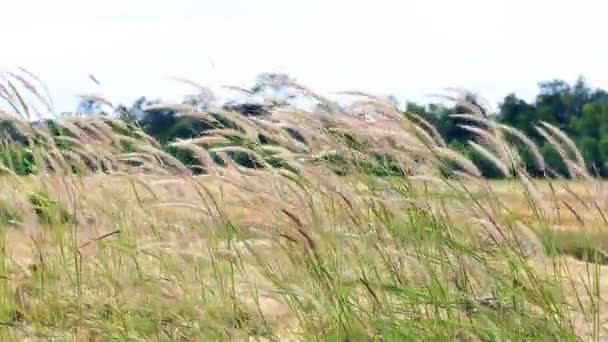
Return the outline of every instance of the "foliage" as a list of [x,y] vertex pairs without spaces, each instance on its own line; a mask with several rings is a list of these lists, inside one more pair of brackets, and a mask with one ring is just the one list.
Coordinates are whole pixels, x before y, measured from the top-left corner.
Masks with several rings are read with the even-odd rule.
[[[529,103],[513,94],[508,94],[500,104],[498,112],[493,114],[496,121],[518,129],[537,143],[550,168],[562,176],[566,176],[565,165],[553,147],[542,139],[534,126],[543,121],[554,124],[573,138],[587,162],[588,169],[592,172],[598,171],[601,176],[608,176],[608,93],[601,89],[591,89],[581,76],[572,86],[561,80],[552,80],[539,83],[539,92],[534,101]],[[491,165],[473,156],[474,152],[464,144],[473,136],[458,125],[469,123],[449,117],[450,115],[464,112],[457,106],[449,106],[437,104],[431,104],[424,106],[414,103],[408,103],[406,111],[421,115],[430,122],[435,125],[449,145],[456,146],[472,157],[485,176],[493,178],[501,177]],[[523,158],[530,173],[539,176],[539,170],[536,170],[526,150],[522,149]]]

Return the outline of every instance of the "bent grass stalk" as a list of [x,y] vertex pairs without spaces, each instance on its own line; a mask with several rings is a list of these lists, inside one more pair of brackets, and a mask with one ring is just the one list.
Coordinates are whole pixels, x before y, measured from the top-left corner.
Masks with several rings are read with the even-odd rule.
[[[497,152],[473,142],[474,147],[506,174],[517,174],[508,184],[525,189],[525,194],[512,200],[513,192],[483,178],[477,166],[462,154],[450,149],[426,120],[411,121],[385,100],[364,93],[348,92],[365,98],[356,105],[385,114],[381,121],[367,122],[336,111],[330,123],[311,116],[297,121],[308,142],[302,142],[282,133],[298,117],[276,112],[255,120],[232,112],[200,113],[180,107],[182,114],[215,125],[208,135],[170,143],[192,152],[207,173],[200,177],[138,128],[128,136],[115,130],[131,127],[119,121],[109,124],[96,118],[74,118],[64,126],[66,134],[51,133],[49,128],[28,128],[38,174],[20,177],[9,164],[3,165],[3,186],[16,195],[15,203],[31,203],[18,210],[20,229],[5,228],[1,234],[5,247],[0,252],[0,301],[1,337],[8,339],[76,339],[235,340],[249,338],[277,340],[359,340],[458,339],[549,340],[600,339],[606,335],[602,314],[602,266],[547,252],[564,249],[543,234],[555,224],[545,203],[561,205],[555,190],[551,199],[538,180],[532,180],[522,165],[513,161],[516,156],[501,131],[511,134],[526,146],[536,146],[519,131],[498,125],[490,129],[467,126],[494,142]],[[591,182],[575,145],[550,125],[537,128],[562,155],[572,176],[583,175],[583,182]],[[331,149],[358,158],[350,175],[336,176],[325,163],[309,164],[317,153]],[[387,169],[375,159],[378,152],[402,155],[404,175],[383,177],[367,175],[363,162]],[[21,80],[4,87],[3,95],[18,114],[28,117],[33,111],[15,85],[34,91]],[[596,212],[600,224],[604,209],[580,211],[574,204],[586,200],[577,194],[562,204],[578,222]],[[479,106],[459,104],[474,111],[469,120],[484,126],[491,123]],[[236,151],[250,156],[264,168],[248,169],[232,157]],[[292,170],[275,167],[266,159],[274,151],[295,166]],[[330,103],[309,89],[289,83],[293,89]],[[458,167],[451,175],[441,173],[447,161]],[[254,144],[243,146],[229,142],[232,135]],[[537,168],[546,166],[533,148]],[[261,133],[275,142],[259,145]],[[352,138],[338,140],[336,130]],[[11,215],[9,203],[0,220]],[[207,89],[190,81],[180,80],[202,90]],[[129,142],[131,148],[123,151],[121,142]],[[42,93],[37,90],[32,96],[40,101]],[[107,159],[112,168],[101,166]]]

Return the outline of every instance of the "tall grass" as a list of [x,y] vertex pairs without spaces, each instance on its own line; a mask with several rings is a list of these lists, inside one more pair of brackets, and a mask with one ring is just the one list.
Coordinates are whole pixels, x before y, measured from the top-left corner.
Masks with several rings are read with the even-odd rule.
[[[173,142],[174,147],[191,151],[205,170],[205,176],[197,176],[144,133],[115,119],[73,118],[62,122],[60,130],[45,125],[33,127],[25,119],[33,112],[13,86],[3,94],[13,108],[12,119],[28,141],[36,175],[19,177],[9,162],[3,164],[0,219],[5,227],[0,234],[0,336],[5,340],[41,339],[110,340],[317,340],[325,341],[512,340],[597,340],[606,336],[603,308],[602,266],[597,263],[601,249],[590,243],[580,243],[587,253],[586,262],[562,255],[569,250],[560,242],[557,230],[575,220],[580,235],[608,225],[600,183],[591,177],[570,140],[548,123],[539,128],[565,160],[572,177],[581,177],[583,193],[570,189],[570,183],[532,179],[505,134],[515,135],[539,156],[533,142],[512,129],[493,123],[474,108],[468,116],[479,124],[468,128],[480,137],[472,144],[509,177],[513,190],[505,194],[484,178],[471,160],[448,148],[430,124],[399,112],[392,104],[366,93],[348,93],[363,98],[348,110],[373,110],[378,115],[372,120],[336,111],[321,117],[302,112],[278,110],[265,118],[247,118],[228,112],[209,114],[181,104],[179,113],[217,125],[202,138]],[[387,154],[401,171],[399,176],[369,176],[367,164],[385,167],[375,157]],[[339,177],[320,155],[335,154],[349,168],[350,174]],[[256,168],[246,168],[232,160],[235,153],[244,153],[254,160]],[[36,84],[28,84],[25,91],[47,104]],[[280,167],[268,161],[268,151],[281,160]],[[514,192],[522,194],[518,203],[507,198]],[[332,103],[302,86],[304,93]],[[226,137],[239,135],[238,147]],[[232,122],[230,130],[220,122]]]

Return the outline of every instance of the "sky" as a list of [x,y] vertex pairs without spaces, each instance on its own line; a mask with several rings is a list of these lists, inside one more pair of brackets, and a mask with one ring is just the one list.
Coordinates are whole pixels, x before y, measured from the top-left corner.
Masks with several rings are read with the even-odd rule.
[[[22,0],[3,2],[0,14],[0,27],[3,47],[0,51],[0,68],[25,67],[43,79],[49,88],[59,112],[76,109],[76,94],[96,92],[116,102],[129,103],[141,95],[169,100],[177,99],[193,90],[171,80],[172,76],[187,78],[215,89],[223,85],[250,86],[260,72],[287,72],[300,83],[325,93],[348,90],[360,90],[383,95],[394,94],[399,100],[430,101],[429,95],[443,92],[446,87],[463,88],[477,93],[495,106],[504,95],[513,92],[528,100],[536,95],[538,81],[559,78],[571,82],[582,74],[592,86],[608,88],[608,46],[606,42],[608,2],[604,0],[456,0],[377,0],[371,1],[349,0],[175,0],[171,1],[137,0]],[[89,79],[91,73],[102,83],[97,85]]]

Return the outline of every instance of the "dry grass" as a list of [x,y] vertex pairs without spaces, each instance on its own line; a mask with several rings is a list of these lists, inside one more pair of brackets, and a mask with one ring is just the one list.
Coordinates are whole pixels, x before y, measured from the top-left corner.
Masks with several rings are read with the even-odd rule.
[[[568,231],[579,237],[607,226],[602,183],[590,178],[569,139],[547,124],[542,131],[566,159],[571,175],[581,178],[574,182],[550,182],[531,179],[502,132],[518,135],[485,119],[478,108],[471,109],[480,127],[469,128],[480,136],[475,146],[514,179],[507,182],[487,182],[469,159],[446,147],[428,122],[409,120],[389,103],[366,93],[348,93],[364,98],[349,109],[353,112],[375,110],[374,120],[337,112],[324,116],[281,110],[264,119],[250,119],[226,112],[217,113],[237,127],[224,127],[217,117],[180,104],[179,112],[214,125],[204,139],[174,142],[178,147],[192,150],[209,175],[197,176],[141,132],[118,133],[125,123],[98,119],[72,119],[59,139],[46,127],[32,127],[20,120],[24,135],[38,144],[34,152],[39,170],[36,176],[18,177],[6,166],[0,197],[2,225],[0,259],[0,335],[3,340],[67,339],[84,340],[340,340],[554,340],[599,339],[608,337],[608,319],[603,312],[605,291],[604,266],[560,254],[566,249],[545,232]],[[406,177],[370,177],[356,168],[358,162],[371,160],[374,153],[393,154]],[[340,156],[354,165],[353,175],[338,178],[317,156],[329,153]],[[12,86],[3,91],[16,113],[28,118],[32,112]],[[257,160],[260,169],[246,169],[231,159],[230,152],[243,152]],[[596,261],[601,259],[601,248],[588,243],[578,257]],[[267,150],[278,151],[287,168],[272,167],[264,157]],[[72,174],[72,167],[104,169],[105,173]],[[225,146],[225,137],[236,134],[245,142],[238,146]],[[457,169],[452,177],[443,176],[442,167],[448,162]],[[296,88],[322,102],[332,103],[304,87]],[[270,146],[259,143],[260,133],[277,142]],[[44,99],[35,84],[27,84],[34,97]],[[286,126],[298,131],[304,142],[286,133]],[[220,166],[210,154],[214,153],[223,161]],[[121,150],[126,141],[132,151]]]

